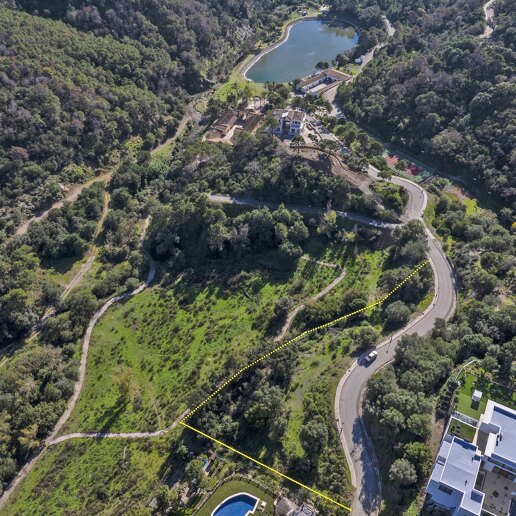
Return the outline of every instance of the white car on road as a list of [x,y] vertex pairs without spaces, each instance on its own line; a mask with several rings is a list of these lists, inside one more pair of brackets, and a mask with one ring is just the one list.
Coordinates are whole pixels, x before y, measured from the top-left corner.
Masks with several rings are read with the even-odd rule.
[[372,350],[365,358],[366,361],[370,363],[370,362],[374,361],[377,357],[378,356],[378,352],[376,350]]

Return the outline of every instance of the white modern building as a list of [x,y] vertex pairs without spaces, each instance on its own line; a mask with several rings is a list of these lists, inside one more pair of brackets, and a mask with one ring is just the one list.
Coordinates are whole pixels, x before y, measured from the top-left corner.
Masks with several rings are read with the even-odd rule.
[[340,83],[352,79],[351,75],[330,68],[315,74],[299,82],[296,88],[303,93],[312,95],[318,97],[325,91],[330,88],[336,86]]
[[278,125],[273,130],[274,134],[286,136],[294,136],[300,133],[306,121],[306,113],[296,110],[274,110],[272,114],[276,120]]
[[[484,413],[481,417],[478,426],[476,443],[483,453],[484,463],[485,470],[494,472],[505,476],[513,481],[516,479],[516,411],[502,405],[489,400]],[[514,485],[516,492],[516,482]]]
[[475,436],[472,443],[448,434],[444,438],[426,490],[427,494],[426,505],[448,510],[452,516],[469,516],[473,515],[492,516],[516,515],[516,411],[489,399],[477,426]]
[[481,459],[476,446],[461,439],[448,435],[444,437],[427,489],[427,493],[434,505],[450,510],[452,516],[463,516],[480,515],[485,493],[476,490],[475,485],[480,467]]

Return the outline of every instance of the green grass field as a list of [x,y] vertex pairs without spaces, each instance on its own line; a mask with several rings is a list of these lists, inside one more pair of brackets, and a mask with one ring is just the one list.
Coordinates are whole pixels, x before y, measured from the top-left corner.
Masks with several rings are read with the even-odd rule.
[[[226,375],[229,368],[225,364],[243,363],[246,352],[251,348],[260,348],[265,338],[272,338],[278,328],[270,327],[269,323],[276,300],[285,295],[291,296],[296,304],[311,296],[333,280],[340,272],[339,268],[326,267],[307,260],[299,260],[297,268],[292,271],[272,271],[259,267],[234,275],[225,275],[211,282],[197,282],[178,278],[169,286],[152,288],[110,309],[95,327],[90,347],[85,384],[77,405],[62,433],[78,431],[147,431],[165,427],[189,406],[192,396],[203,393],[215,381]],[[129,377],[131,396],[123,397],[116,383],[124,375]],[[263,255],[257,260],[270,265],[274,260]],[[335,259],[339,257],[325,254],[324,259]]]
[[80,515],[87,514],[120,514],[131,515],[152,513],[147,506],[152,499],[157,480],[173,463],[169,464],[170,452],[177,435],[157,439],[134,441],[113,439],[97,440],[82,439],[60,444],[47,451],[34,468],[3,510],[3,515],[23,515],[40,516],[52,514]]
[[[273,501],[274,503],[272,496],[253,484],[244,481],[236,480],[232,480],[222,485],[212,494],[208,500],[198,512],[198,516],[210,516],[216,507],[227,498],[233,495],[244,492],[256,497],[260,499],[260,502],[265,501],[267,505],[265,511],[261,512],[264,516],[272,515],[274,510]],[[257,509],[257,514],[260,513]]]
[[[464,374],[458,379],[461,383],[458,393],[458,400],[456,410],[461,413],[478,420],[480,416],[484,411],[488,400],[490,399],[494,401],[508,406],[512,408],[516,408],[516,393],[499,385],[480,378],[472,374]],[[481,390],[483,395],[478,405],[472,403],[472,395],[475,389]]]
[[454,418],[452,418],[450,422],[449,429],[449,433],[452,435],[457,436],[470,442],[473,442],[474,437],[476,430],[473,426],[460,421]]

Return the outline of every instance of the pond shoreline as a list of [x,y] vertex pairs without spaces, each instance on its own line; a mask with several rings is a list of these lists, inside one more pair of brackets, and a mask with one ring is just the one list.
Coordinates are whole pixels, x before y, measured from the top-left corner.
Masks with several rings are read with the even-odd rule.
[[247,77],[247,74],[252,67],[263,57],[287,41],[290,35],[291,28],[295,25],[306,21],[315,20],[346,23],[352,26],[356,31],[358,36],[360,36],[360,28],[355,21],[341,18],[332,18],[324,16],[308,16],[296,19],[290,22],[284,27],[283,34],[280,39],[266,47],[257,54],[253,56],[251,60],[247,63],[244,62],[239,72],[245,80],[255,83]]

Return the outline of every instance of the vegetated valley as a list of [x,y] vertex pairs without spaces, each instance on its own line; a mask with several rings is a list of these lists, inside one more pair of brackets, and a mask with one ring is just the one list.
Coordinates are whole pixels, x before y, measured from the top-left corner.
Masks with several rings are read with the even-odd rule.
[[[425,2],[331,1],[332,14],[357,20],[363,30],[356,50],[336,57],[335,65],[354,74],[353,60],[387,38],[383,14],[396,26],[396,33],[352,81],[339,87],[337,102],[349,119],[335,119],[326,99],[290,97],[291,85],[269,85],[256,89],[268,112],[254,134],[242,130],[230,145],[204,141],[203,132],[225,109],[248,103],[252,88],[226,78],[240,58],[278,38],[285,23],[297,16],[299,4],[289,1],[74,0],[65,5],[56,1],[8,0],[0,6],[0,486],[6,488],[26,461],[39,451],[66,408],[78,378],[82,338],[96,311],[114,296],[135,291],[152,270],[156,277],[146,289],[113,305],[93,327],[83,383],[77,402],[57,436],[83,432],[130,433],[163,430],[243,367],[275,348],[283,340],[382,299],[427,258],[428,244],[422,220],[405,220],[406,190],[388,181],[372,181],[366,191],[357,187],[372,162],[388,180],[392,174],[379,143],[364,128],[461,179],[470,193],[437,176],[423,185],[430,197],[423,221],[432,228],[454,265],[459,293],[457,312],[449,322],[439,321],[429,336],[404,335],[391,365],[370,379],[364,401],[365,421],[378,455],[386,514],[409,513],[422,505],[422,487],[427,481],[449,405],[449,378],[464,361],[476,356],[485,377],[514,388],[515,327],[514,288],[514,15],[507,0],[495,1],[496,28],[489,44],[478,38],[483,29],[482,4],[439,0]],[[434,291],[432,268],[425,266],[383,303],[291,345],[245,372],[192,416],[188,423],[348,506],[353,502],[353,485],[334,418],[334,396],[338,381],[355,360],[429,307]],[[336,505],[276,477],[181,427],[157,437],[138,439],[71,439],[48,447],[3,507],[7,514],[156,513],[193,514],[225,478],[258,490],[262,500],[285,495],[329,515],[343,513]],[[299,139],[291,148],[271,134],[271,109],[291,106],[315,115],[351,149],[343,158],[345,173],[336,173],[326,143],[317,155],[302,152]],[[388,231],[336,216],[340,209],[384,223],[405,223]],[[246,198],[251,205],[215,203],[210,194]],[[208,476],[204,471],[214,448],[219,454]],[[70,201],[44,212],[76,189],[79,193]]]

